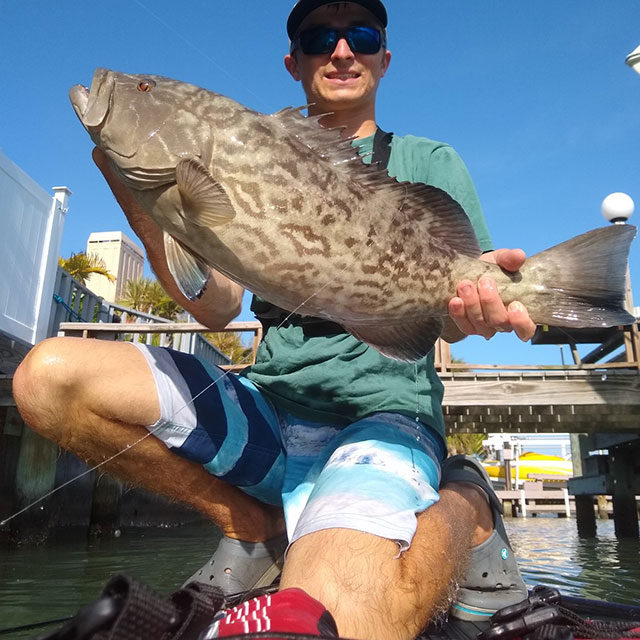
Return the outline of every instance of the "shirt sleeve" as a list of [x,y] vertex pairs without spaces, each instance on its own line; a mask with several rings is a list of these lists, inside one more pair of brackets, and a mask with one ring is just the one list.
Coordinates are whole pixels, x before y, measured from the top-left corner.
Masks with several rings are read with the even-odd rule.
[[450,145],[423,137],[409,135],[405,136],[394,136],[389,161],[389,174],[401,181],[420,182],[443,189],[460,204],[466,213],[472,225],[480,247],[485,252],[493,249],[493,244],[491,240],[477,193],[466,166],[458,154]]
[[463,161],[453,148],[447,145],[442,145],[433,150],[430,158],[427,184],[443,189],[461,205],[466,213],[474,229],[479,245],[484,252],[492,250],[493,246],[478,196],[473,182]]

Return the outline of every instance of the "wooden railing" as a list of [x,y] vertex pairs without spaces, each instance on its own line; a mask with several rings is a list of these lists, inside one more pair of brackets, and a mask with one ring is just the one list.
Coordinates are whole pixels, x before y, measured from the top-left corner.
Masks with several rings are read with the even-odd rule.
[[[574,364],[543,365],[539,364],[476,364],[451,362],[450,345],[442,340],[438,340],[435,346],[435,366],[438,373],[454,373],[458,371],[465,372],[481,370],[494,371],[584,371],[606,369],[634,369],[640,373],[640,338],[639,323],[624,327],[595,330],[564,330],[539,327],[532,341],[532,345],[545,344],[570,345]],[[577,351],[577,344],[601,344],[582,358]],[[618,354],[606,361],[601,360],[621,348]]]
[[[460,363],[452,362],[449,344],[442,340],[437,341],[435,347],[435,360],[436,370],[442,374],[451,374],[482,370],[487,371],[547,371],[551,372],[629,369],[640,371],[640,341],[637,324],[623,329],[609,330],[602,345],[581,359],[578,355],[575,343],[570,343],[574,357],[574,364],[490,364]],[[138,318],[135,329],[127,322],[122,323],[104,322],[97,323],[75,322],[65,322],[60,325],[60,335],[73,335],[113,340],[122,339],[124,334],[133,334],[133,339],[151,344],[151,336],[159,336],[155,343],[161,346],[172,346],[181,350],[187,350],[175,336],[183,334],[197,334],[201,332],[212,332],[206,326],[196,323],[172,323],[163,319],[138,312],[134,312]],[[243,363],[225,363],[223,368],[238,371],[255,362],[257,349],[262,337],[262,325],[257,321],[231,322],[221,332],[251,332],[253,336],[251,356]],[[619,347],[625,347],[618,356],[606,362],[594,361],[597,356],[606,356]],[[113,310],[132,313],[132,310],[112,304],[109,309],[113,318]],[[144,324],[140,324],[140,317],[146,318]]]
[[235,364],[202,336],[200,332],[212,332],[208,327],[194,322],[181,323],[148,321],[150,322],[126,322],[96,323],[78,322],[61,322],[58,335],[111,340],[126,340],[171,347],[184,352],[191,353],[206,361],[228,370],[236,371],[254,363],[258,345],[262,337],[262,325],[258,322],[230,322],[221,332],[252,332],[253,336],[251,355],[246,362]]

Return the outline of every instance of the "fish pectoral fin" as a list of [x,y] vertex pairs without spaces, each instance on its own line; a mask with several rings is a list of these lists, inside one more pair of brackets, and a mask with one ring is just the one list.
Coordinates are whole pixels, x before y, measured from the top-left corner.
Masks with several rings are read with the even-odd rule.
[[188,299],[193,301],[199,298],[205,290],[209,275],[209,268],[202,260],[187,249],[177,240],[165,231],[163,235],[165,252],[169,270],[182,294]]
[[176,182],[182,197],[184,214],[192,223],[205,227],[214,227],[231,222],[235,216],[235,211],[231,202],[223,187],[216,181],[205,166],[198,160],[191,158],[180,160],[176,167]]
[[383,326],[377,325],[344,326],[352,335],[388,357],[397,360],[412,362],[421,359],[432,349],[443,328],[443,320],[439,317],[432,317],[415,321],[409,321],[399,324]]

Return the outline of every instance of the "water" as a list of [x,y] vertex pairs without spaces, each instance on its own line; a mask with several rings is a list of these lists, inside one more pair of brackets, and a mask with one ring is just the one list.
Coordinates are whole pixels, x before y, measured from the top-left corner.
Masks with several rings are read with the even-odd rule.
[[[199,525],[169,529],[149,529],[126,532],[118,539],[100,539],[87,543],[84,538],[74,539],[67,536],[41,547],[0,548],[0,629],[72,615],[81,606],[95,600],[108,577],[121,573],[135,577],[165,594],[174,590],[210,556],[220,535],[213,526]],[[640,604],[640,542],[636,540],[619,541],[615,538],[612,521],[599,521],[597,539],[582,540],[577,537],[575,519],[539,518],[507,520],[506,525],[527,585],[544,584],[561,588],[565,594],[632,604]],[[13,640],[36,637],[41,631],[30,631],[0,636]]]

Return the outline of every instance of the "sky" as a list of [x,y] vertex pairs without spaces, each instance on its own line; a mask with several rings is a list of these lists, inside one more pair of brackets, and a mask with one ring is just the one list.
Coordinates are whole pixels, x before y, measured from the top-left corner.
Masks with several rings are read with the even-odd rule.
[[[400,135],[415,134],[450,143],[463,158],[475,182],[496,247],[522,247],[529,255],[590,229],[607,224],[600,214],[601,201],[611,192],[627,192],[640,208],[640,77],[625,64],[625,57],[640,44],[640,1],[539,0],[535,2],[458,0],[454,2],[427,0],[388,0],[390,67],[378,94],[377,119],[382,128]],[[152,0],[113,0],[106,2],[67,0],[0,0],[0,150],[45,188],[66,184],[73,192],[64,230],[61,255],[85,250],[90,232],[122,230],[134,240],[134,235],[90,157],[92,143],[74,114],[67,93],[74,84],[89,84],[95,67],[168,76],[200,85],[265,113],[306,102],[299,86],[285,71],[282,60],[288,46],[284,23],[294,0]],[[521,344],[512,335],[500,335],[490,341],[475,336],[453,346],[453,355],[471,363],[561,363],[560,348]],[[640,306],[640,239],[632,245],[630,264],[631,282],[638,281],[635,304]],[[239,319],[251,319],[247,305]]]

